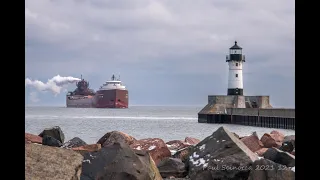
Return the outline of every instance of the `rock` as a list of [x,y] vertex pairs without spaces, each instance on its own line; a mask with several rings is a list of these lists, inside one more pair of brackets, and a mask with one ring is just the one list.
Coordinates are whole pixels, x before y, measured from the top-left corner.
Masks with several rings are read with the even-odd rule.
[[295,172],[283,166],[271,161],[267,159],[262,159],[258,160],[253,163],[251,172],[250,172],[248,180],[294,180],[295,178]]
[[264,147],[269,148],[274,147],[278,148],[281,147],[282,143],[282,140],[281,142],[277,140],[279,140],[282,138],[279,138],[277,134],[270,134],[266,133],[261,137],[260,141],[263,143]]
[[190,137],[186,137],[185,140],[185,142],[191,144],[191,145],[195,145],[199,143],[201,141],[198,139]]
[[263,157],[263,154],[269,149],[267,148],[262,148],[259,150],[254,152],[258,155],[258,156]]
[[100,150],[101,148],[101,144],[89,144],[91,145],[86,145],[78,147],[75,147],[71,149],[75,151],[78,152],[83,155],[88,152],[95,152]]
[[40,133],[39,135],[40,137],[44,137],[45,135],[50,136],[58,140],[62,143],[64,143],[65,138],[64,135],[64,134],[59,126],[55,126],[51,128],[47,128]]
[[133,137],[125,133],[117,131],[112,131],[105,134],[105,135],[98,140],[97,144],[101,144],[103,148],[104,147],[110,145],[111,145],[115,142],[122,142],[127,144],[130,145],[137,140]]
[[189,175],[190,179],[197,180],[203,179],[207,180],[220,179],[247,179],[250,171],[249,168],[254,161],[258,159],[258,156],[254,153],[240,140],[232,133],[223,127],[220,127],[219,129],[192,148],[191,154],[189,157]]
[[288,135],[290,136],[285,136],[283,142],[291,141],[295,141],[295,135]]
[[170,157],[163,160],[159,163],[157,167],[158,167],[160,173],[163,178],[171,177],[172,176],[176,178],[176,177],[181,178],[186,176],[187,174],[187,173],[185,165],[181,160],[182,159],[174,158],[170,158]]
[[174,158],[178,158],[182,160],[182,162],[184,162],[188,161],[189,155],[192,149],[192,146],[190,146],[179,150],[173,155],[171,156]]
[[186,147],[191,146],[190,144],[180,140],[172,140],[174,141],[170,141],[166,143],[166,144],[172,155],[176,153],[177,151]]
[[61,147],[62,145],[62,143],[58,140],[50,136],[44,135],[46,136],[43,136],[42,140],[42,144],[44,145],[57,147]]
[[87,145],[87,143],[83,141],[83,140],[78,137],[75,137],[70,140],[64,143],[61,147],[62,148],[66,148],[68,149],[78,147]]
[[274,135],[274,139],[278,142],[281,142],[281,144],[284,140],[284,136],[285,138],[284,134],[281,133],[277,131],[274,130],[269,133],[273,135]]
[[33,179],[38,180],[42,179],[51,180],[65,179],[74,180],[80,179],[81,169],[82,162],[83,158],[80,154],[75,152],[71,150],[61,148],[46,146],[35,144],[25,144],[25,179]]
[[126,179],[137,180],[161,180],[162,178],[154,162],[146,151],[139,151],[131,149],[126,143],[119,142],[115,142],[114,144],[106,146],[102,148],[97,152],[90,152],[85,154],[82,166],[81,180],[94,180],[99,179],[122,180]]
[[28,142],[42,144],[42,137],[38,136],[39,135],[34,135],[29,133],[25,133],[25,141]]
[[295,148],[290,154],[294,155],[295,157]]
[[289,153],[293,151],[295,147],[295,141],[294,140],[290,140],[290,141],[283,142],[281,147],[279,149],[283,151],[289,152]]
[[171,157],[171,155],[170,151],[165,143],[162,139],[156,138],[146,138],[148,139],[143,139],[135,141],[134,143],[129,146],[132,148],[138,150],[143,150],[148,151],[150,155],[156,164],[157,165],[163,159],[167,157]]
[[278,149],[274,148],[269,148],[263,155],[263,157],[272,161],[276,163],[281,164],[286,166],[291,167],[295,166],[295,156],[292,155],[287,152],[284,152]]
[[252,134],[252,135],[241,138],[241,141],[253,152],[255,152],[261,149],[262,147],[263,149],[263,146],[262,142],[261,142],[256,134]]

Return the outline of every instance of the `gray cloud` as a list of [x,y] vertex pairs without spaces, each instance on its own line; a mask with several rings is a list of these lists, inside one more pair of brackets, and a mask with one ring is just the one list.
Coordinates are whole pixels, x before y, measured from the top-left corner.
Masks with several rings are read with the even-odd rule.
[[[184,86],[193,86],[186,80],[189,76],[206,79],[208,84],[215,79],[215,85],[225,89],[227,76],[227,65],[225,61],[225,56],[235,40],[243,47],[247,60],[244,71],[248,75],[243,79],[251,83],[246,86],[251,92],[259,92],[255,84],[267,81],[271,83],[290,86],[294,85],[294,46],[295,32],[294,1],[285,0],[281,1],[274,0],[266,1],[236,0],[202,0],[196,2],[192,0],[134,0],[119,0],[115,1],[105,0],[76,0],[72,1],[52,0],[26,0],[26,73],[28,77],[47,79],[56,74],[65,74],[73,76],[84,74],[89,78],[95,78],[92,83],[97,87],[113,73],[121,73],[133,91],[144,85],[139,78],[144,77],[153,77],[159,92],[170,81],[180,85],[174,90],[185,91]],[[270,95],[275,96],[282,93],[275,89],[269,88]],[[290,93],[286,93],[287,99],[294,99],[294,90],[289,89]],[[207,85],[201,87],[219,91],[219,88]],[[206,96],[205,91],[201,91],[194,99]],[[159,77],[163,75],[172,76],[166,80]],[[190,94],[196,94],[196,89],[191,90]],[[219,79],[210,78],[214,76]]]

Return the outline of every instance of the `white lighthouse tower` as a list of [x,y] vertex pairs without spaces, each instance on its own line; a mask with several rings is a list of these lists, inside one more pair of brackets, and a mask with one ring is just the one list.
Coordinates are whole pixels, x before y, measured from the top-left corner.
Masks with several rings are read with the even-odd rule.
[[235,45],[230,48],[229,56],[228,54],[226,58],[226,62],[228,62],[229,67],[228,86],[228,90],[227,95],[243,95],[243,75],[242,71],[243,67],[243,62],[245,62],[245,57],[246,56],[242,55],[242,48],[237,45],[237,41],[235,41]]

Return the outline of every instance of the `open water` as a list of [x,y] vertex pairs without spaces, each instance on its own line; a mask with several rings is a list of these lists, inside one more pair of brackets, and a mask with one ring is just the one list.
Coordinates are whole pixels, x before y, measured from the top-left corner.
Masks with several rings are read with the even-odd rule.
[[201,140],[210,135],[219,127],[224,126],[232,132],[234,132],[241,136],[247,135],[254,131],[258,132],[259,138],[265,133],[269,133],[273,130],[277,130],[286,135],[294,135],[296,131],[281,129],[254,127],[248,126],[224,124],[205,124],[197,122],[197,113],[204,107],[199,107],[183,106],[179,107],[169,106],[132,106],[127,109],[106,109],[84,108],[49,107],[25,107],[25,132],[35,134],[39,134],[45,128],[56,126],[60,126],[65,135],[66,141],[74,137],[80,138],[89,144],[94,143],[106,133],[115,130],[124,132],[138,139],[147,138],[160,138],[165,141],[174,140],[184,140],[186,136],[197,138]]

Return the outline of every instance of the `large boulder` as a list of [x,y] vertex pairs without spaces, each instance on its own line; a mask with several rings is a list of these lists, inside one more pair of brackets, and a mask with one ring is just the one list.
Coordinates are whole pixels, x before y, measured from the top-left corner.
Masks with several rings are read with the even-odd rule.
[[125,133],[118,131],[112,131],[105,134],[105,135],[98,140],[97,144],[101,144],[103,148],[104,147],[110,145],[111,145],[115,142],[119,142],[125,143],[129,145],[130,145],[137,140],[133,137]]
[[65,138],[64,134],[59,126],[55,126],[51,128],[47,128],[40,133],[39,136],[42,137],[46,136],[50,136],[58,140],[62,143],[64,143]]
[[135,141],[134,143],[129,146],[132,148],[138,150],[144,150],[148,152],[156,164],[157,165],[163,159],[167,157],[171,157],[171,153],[167,146],[163,140],[158,138],[146,138],[148,139],[143,139]]
[[197,180],[204,179],[208,180],[221,179],[247,179],[250,171],[249,167],[251,166],[254,161],[258,159],[258,156],[254,153],[241,141],[232,133],[223,127],[218,128],[212,135],[207,137],[195,146],[189,157],[189,173],[190,179]]
[[263,145],[262,143],[259,139],[256,133],[251,134],[253,135],[246,136],[242,138],[241,139],[242,142],[253,152],[255,152],[261,149],[262,147],[263,149]]
[[26,142],[35,143],[42,144],[42,137],[40,137],[40,136],[28,133],[25,133],[25,140]]
[[46,136],[43,136],[42,140],[42,144],[47,146],[60,147],[62,146],[62,143],[58,140],[53,137],[45,135]]
[[249,176],[248,180],[294,180],[295,178],[295,172],[291,170],[291,169],[271,161],[267,159],[261,159],[256,161],[255,161],[252,166],[252,169]]
[[83,156],[71,150],[61,148],[46,146],[35,144],[25,144],[25,179],[35,179],[39,180],[41,179],[52,180],[65,179],[72,180],[79,180],[80,178]]
[[64,143],[64,144],[60,147],[69,149],[73,148],[87,145],[87,143],[83,141],[83,140],[78,137],[75,137],[70,140]]
[[185,140],[185,142],[191,144],[191,145],[195,145],[199,143],[201,141],[198,139],[190,137],[186,137]]
[[83,155],[88,152],[95,152],[100,150],[101,148],[101,144],[89,144],[91,145],[86,145],[78,147],[75,147],[71,149]]
[[281,147],[282,143],[281,137],[278,137],[282,135],[277,134],[276,133],[272,134],[270,134],[266,133],[261,137],[260,141],[263,143],[264,147],[269,148],[275,147],[277,148]]
[[281,144],[284,140],[284,136],[285,138],[284,134],[281,133],[281,132],[273,130],[273,131],[270,132],[270,134],[275,135],[273,137],[277,142],[281,142]]
[[263,157],[272,161],[276,163],[284,165],[290,167],[294,167],[295,165],[295,156],[293,156],[293,155],[275,148],[269,148],[263,155]]
[[290,153],[294,150],[295,146],[295,141],[294,140],[290,140],[290,141],[283,142],[281,147],[279,149],[283,151],[289,152]]
[[167,158],[163,160],[157,165],[157,166],[161,175],[163,178],[167,178],[172,176],[178,178],[176,177],[180,178],[185,177],[187,174],[186,168],[184,163],[180,160],[182,159],[174,158]]
[[293,151],[295,148],[295,135],[288,135],[290,136],[285,136],[281,147],[279,149],[283,151],[289,152],[289,153],[293,152]]
[[154,162],[150,157],[148,153],[144,151],[137,151],[132,149],[125,143],[121,143],[115,142],[115,143],[102,148],[97,152],[90,152],[85,154],[82,166],[81,180],[94,180],[98,179],[113,180],[122,180],[126,179],[135,180],[161,180],[162,178]]

